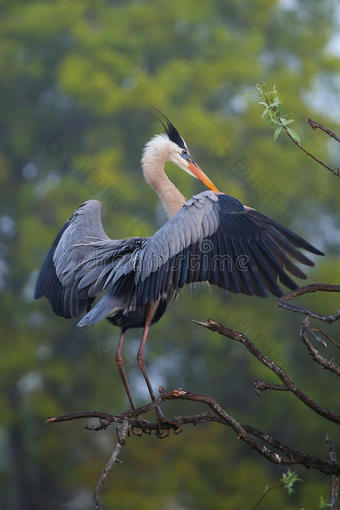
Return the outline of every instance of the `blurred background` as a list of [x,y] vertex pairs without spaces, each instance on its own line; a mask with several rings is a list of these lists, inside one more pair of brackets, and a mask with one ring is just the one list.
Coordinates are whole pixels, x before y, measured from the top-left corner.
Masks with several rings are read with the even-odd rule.
[[[91,494],[101,471],[111,453],[115,437],[113,430],[95,433],[84,430],[80,422],[44,425],[47,416],[92,409],[119,412],[129,407],[114,361],[119,331],[106,322],[91,328],[78,330],[74,323],[54,316],[45,300],[33,301],[34,284],[45,255],[56,233],[79,204],[93,197],[102,201],[104,229],[111,238],[151,234],[166,220],[154,192],[145,184],[140,166],[142,147],[162,127],[146,110],[149,103],[165,112],[186,139],[194,157],[220,189],[297,231],[328,254],[309,273],[309,282],[340,283],[339,180],[308,158],[283,135],[274,144],[271,127],[263,121],[255,92],[256,83],[276,84],[287,113],[305,146],[334,167],[340,164],[336,143],[305,125],[308,116],[339,132],[340,10],[335,0],[228,0],[143,0],[64,0],[46,1],[2,0],[1,4],[0,87],[0,311],[1,333],[0,376],[0,507],[13,510],[86,510],[92,508]],[[334,440],[340,458],[340,443],[335,426],[317,416],[289,394],[268,392],[258,399],[251,384],[256,377],[277,383],[270,373],[237,344],[193,324],[191,319],[204,320],[209,316],[249,335],[256,345],[284,367],[292,378],[315,400],[335,411],[340,399],[333,376],[314,364],[298,337],[300,318],[277,308],[276,299],[264,300],[204,289],[186,289],[150,333],[146,356],[154,386],[181,387],[211,395],[242,423],[248,423],[281,438],[295,448],[327,459],[325,432]],[[217,424],[185,429],[181,435],[160,441],[154,437],[130,438],[121,455],[123,464],[114,468],[101,493],[102,507],[129,510],[137,506],[141,510],[251,510],[267,485],[277,484],[285,469],[272,465],[239,441],[230,430]],[[292,496],[283,491],[272,491],[259,509],[318,509],[320,497],[330,497],[330,478],[296,467],[303,481]],[[131,388],[140,405],[149,399],[136,366],[136,353],[141,331],[128,331],[124,351]],[[169,164],[168,174],[187,197],[203,190],[201,184]],[[303,301],[327,313],[340,307],[337,295],[319,294]],[[167,415],[200,411],[197,405],[176,402],[163,405]],[[326,330],[336,336],[340,329],[336,324]]]

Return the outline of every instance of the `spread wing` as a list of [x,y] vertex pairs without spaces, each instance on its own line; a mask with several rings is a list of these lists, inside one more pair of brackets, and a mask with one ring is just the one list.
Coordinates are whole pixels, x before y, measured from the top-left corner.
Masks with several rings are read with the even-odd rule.
[[293,263],[297,261],[308,266],[314,266],[313,262],[300,251],[301,248],[311,253],[321,255],[322,253],[293,232],[258,212],[245,206],[238,200],[227,195],[206,191],[195,196],[184,205],[181,210],[150,238],[146,240],[145,244],[116,275],[116,279],[122,279],[129,271],[134,272],[134,287],[130,303],[130,307],[141,307],[164,296],[170,298],[187,283],[207,281],[232,292],[265,297],[269,292],[278,297],[283,294],[278,282],[293,290],[298,287],[288,274],[305,279],[306,275]]
[[104,232],[101,221],[101,205],[99,201],[90,200],[79,207],[61,229],[53,243],[46,257],[37,280],[35,292],[35,299],[44,295],[47,298],[56,314],[66,318],[77,317],[89,309],[96,295],[104,290],[114,276],[116,270],[132,252],[143,244],[145,238],[131,238],[124,240],[111,240]]

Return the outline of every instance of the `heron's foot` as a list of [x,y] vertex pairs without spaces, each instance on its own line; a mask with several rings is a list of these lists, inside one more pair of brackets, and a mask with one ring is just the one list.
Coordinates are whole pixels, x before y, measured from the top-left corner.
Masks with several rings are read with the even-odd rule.
[[160,409],[161,408],[157,408],[156,411],[157,411],[158,423],[156,434],[159,439],[162,439],[168,437],[171,429],[173,430],[175,435],[177,435],[182,432],[182,428],[180,423],[173,419],[170,419],[166,417]]
[[147,420],[146,420],[140,416],[138,416],[135,420],[139,423],[138,427],[137,425],[131,425],[128,434],[129,436],[134,435],[141,437],[144,433],[150,435],[151,433],[151,429],[146,426],[150,424],[151,423]]

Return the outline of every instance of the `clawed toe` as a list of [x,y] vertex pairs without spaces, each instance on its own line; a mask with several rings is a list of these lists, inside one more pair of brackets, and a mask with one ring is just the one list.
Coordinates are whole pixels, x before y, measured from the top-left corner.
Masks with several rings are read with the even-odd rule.
[[[160,440],[169,436],[171,429],[176,436],[182,432],[182,426],[177,420],[168,418],[165,416],[159,407],[156,408],[157,419],[157,423],[155,424],[145,419],[140,416],[135,416],[135,418],[129,429],[128,434],[130,436],[134,435],[140,437],[144,434],[151,435],[152,430],[155,430],[155,434]],[[154,429],[156,424],[156,430]]]
[[135,425],[131,425],[129,431],[128,436],[134,435],[140,437],[144,434],[148,434],[149,435],[151,434],[151,430],[146,426],[150,424],[150,422],[139,416],[138,415],[137,420],[140,426]]
[[173,429],[175,435],[177,435],[182,432],[182,428],[180,423],[179,423],[175,420],[170,419],[166,417],[165,417],[162,412],[162,416],[158,416],[158,424],[156,434],[159,439],[162,439],[168,437],[170,433],[170,430]]

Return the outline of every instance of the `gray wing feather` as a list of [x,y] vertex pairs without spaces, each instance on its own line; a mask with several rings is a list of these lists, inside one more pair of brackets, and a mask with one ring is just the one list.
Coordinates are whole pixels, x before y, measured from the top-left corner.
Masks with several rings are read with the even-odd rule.
[[[300,252],[299,247],[318,255],[323,254],[291,231],[254,210],[246,207],[236,199],[227,195],[206,191],[193,197],[161,228],[151,238],[131,238],[124,240],[110,240],[103,230],[100,217],[100,202],[88,201],[79,208],[61,230],[48,253],[38,279],[35,297],[45,295],[50,302],[56,314],[66,317],[78,316],[90,307],[96,295],[103,290],[107,291],[104,297],[79,325],[91,324],[110,314],[113,308],[135,309],[142,308],[162,297],[164,302],[173,298],[186,283],[206,281],[237,293],[254,294],[265,297],[268,290],[276,296],[283,295],[277,280],[293,290],[297,285],[288,277],[287,271],[300,278],[305,278],[304,273],[292,263],[291,258],[308,265],[313,265],[312,261]],[[238,259],[242,259],[243,268],[238,267]]]
[[[167,261],[191,245],[212,234],[218,227],[218,219],[213,209],[217,198],[215,193],[207,191],[189,200],[178,213],[174,216],[149,239],[143,251],[143,257],[140,255],[136,269],[135,278],[136,284],[140,279],[143,281],[153,272],[157,271]],[[210,221],[206,220],[209,216]]]
[[101,221],[101,205],[99,201],[95,200],[90,200],[78,208],[73,215],[69,225],[61,237],[53,256],[53,260],[57,277],[62,284],[71,285],[67,275],[73,276],[76,269],[92,249],[91,243],[105,240],[110,241],[103,229]]
[[88,310],[97,294],[106,288],[115,273],[115,266],[119,267],[119,262],[125,254],[130,253],[143,244],[145,238],[131,238],[124,240],[111,240],[104,232],[101,221],[101,205],[99,201],[91,200],[80,206],[62,228],[52,245],[46,257],[37,281],[35,293],[36,299],[44,295],[47,298],[56,314],[66,318],[76,317]]
[[184,205],[181,210],[153,235],[135,255],[133,264],[126,264],[122,270],[116,272],[114,284],[130,272],[134,278],[134,287],[131,292],[130,307],[142,307],[161,297],[171,299],[186,283],[206,281],[237,293],[253,294],[263,297],[268,295],[268,291],[279,297],[283,293],[278,284],[277,280],[293,290],[298,285],[288,276],[287,271],[300,278],[306,278],[305,274],[289,259],[293,258],[307,265],[313,265],[312,261],[299,252],[297,248],[302,248],[312,253],[322,255],[320,251],[289,230],[254,210],[246,207],[236,199],[227,195],[207,191],[195,196]]

